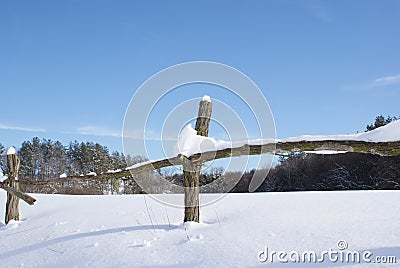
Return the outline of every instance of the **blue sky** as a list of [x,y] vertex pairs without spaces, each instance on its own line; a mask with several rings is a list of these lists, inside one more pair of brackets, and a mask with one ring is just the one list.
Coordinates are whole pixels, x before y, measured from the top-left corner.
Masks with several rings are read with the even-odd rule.
[[[0,117],[0,142],[7,146],[19,146],[22,142],[35,136],[68,142],[72,140],[100,142],[113,150],[122,151],[121,132],[125,111],[136,89],[153,74],[172,65],[189,61],[214,61],[229,65],[245,73],[259,86],[269,103],[275,119],[277,134],[280,138],[305,134],[348,134],[363,130],[378,114],[399,116],[400,82],[400,36],[397,29],[400,24],[400,1],[161,1],[48,1],[0,1],[0,101],[2,109]],[[167,107],[160,107],[160,112],[165,114]],[[198,91],[199,98],[208,91]]]

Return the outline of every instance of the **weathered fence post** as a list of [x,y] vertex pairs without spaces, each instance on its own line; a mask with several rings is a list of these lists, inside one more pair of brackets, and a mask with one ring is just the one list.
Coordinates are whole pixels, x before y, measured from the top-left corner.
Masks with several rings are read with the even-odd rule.
[[[200,190],[199,179],[202,163],[201,161],[194,164],[192,163],[187,163],[183,164],[184,190],[185,188],[185,201],[184,199],[185,207],[184,222],[192,221],[199,222],[199,194]],[[195,128],[197,132],[197,135],[208,136],[210,121],[212,110],[212,103],[208,97],[204,97],[199,106],[198,115]]]
[[[16,155],[14,148],[10,148],[7,152],[7,157],[8,177],[7,181],[8,186],[18,191],[19,191],[18,173],[20,160]],[[19,198],[12,194],[7,191],[7,200],[6,207],[5,222],[7,225],[10,220],[14,220],[19,221]]]

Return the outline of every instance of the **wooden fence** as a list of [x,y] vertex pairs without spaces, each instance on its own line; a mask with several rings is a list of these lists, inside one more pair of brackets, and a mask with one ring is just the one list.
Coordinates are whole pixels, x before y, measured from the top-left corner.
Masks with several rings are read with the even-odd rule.
[[[294,152],[328,150],[376,154],[384,156],[400,156],[400,141],[390,142],[371,142],[348,140],[323,140],[321,141],[276,142],[259,145],[254,145],[246,144],[239,147],[205,152],[192,155],[188,157],[181,155],[166,159],[140,164],[128,169],[113,173],[106,173],[93,176],[88,175],[76,177],[74,176],[43,182],[44,184],[59,183],[65,181],[106,180],[113,179],[128,178],[135,174],[137,174],[171,166],[179,165],[183,166],[184,188],[184,202],[185,206],[184,221],[192,221],[199,222],[199,181],[200,171],[203,163],[210,160],[248,155],[273,154],[280,154]],[[7,155],[7,160],[9,172],[7,182],[0,183],[0,187],[7,191],[6,224],[12,219],[19,220],[18,202],[20,198],[31,205],[35,202],[35,199],[19,190],[18,181],[16,180],[18,173],[18,159],[16,155]],[[198,135],[207,136],[209,128],[212,110],[212,103],[206,100],[202,100],[199,106],[197,119],[195,128]]]

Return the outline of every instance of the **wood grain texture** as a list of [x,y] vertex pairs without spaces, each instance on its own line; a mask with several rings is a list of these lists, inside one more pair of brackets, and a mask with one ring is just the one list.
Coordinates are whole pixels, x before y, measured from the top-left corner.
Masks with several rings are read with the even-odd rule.
[[[18,194],[19,188],[19,183],[17,179],[19,167],[20,162],[18,158],[15,154],[7,154],[7,158],[8,178],[5,185],[10,190]],[[8,222],[12,220],[19,221],[19,198],[15,195],[9,191],[7,191],[6,211],[5,216],[5,223],[8,224]]]

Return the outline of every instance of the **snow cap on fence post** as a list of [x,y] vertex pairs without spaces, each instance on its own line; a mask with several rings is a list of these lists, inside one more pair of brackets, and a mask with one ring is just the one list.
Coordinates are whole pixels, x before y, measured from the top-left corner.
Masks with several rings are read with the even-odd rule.
[[206,95],[204,95],[202,99],[202,101],[206,101],[211,102],[211,100],[210,96]]
[[14,147],[9,147],[6,153],[8,155],[16,154],[16,151]]

